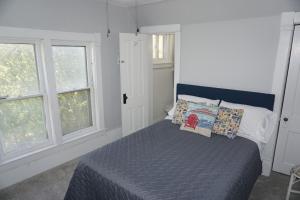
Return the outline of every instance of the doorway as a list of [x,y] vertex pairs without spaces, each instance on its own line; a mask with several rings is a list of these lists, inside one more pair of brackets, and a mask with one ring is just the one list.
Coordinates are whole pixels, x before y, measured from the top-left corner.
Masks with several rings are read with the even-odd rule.
[[176,86],[179,82],[180,66],[180,25],[165,25],[161,26],[141,27],[141,33],[137,34],[131,33],[120,33],[120,55],[121,87],[122,127],[123,136],[129,135],[156,122],[161,120],[167,115],[167,111],[171,108],[176,100]]
[[171,34],[158,33],[152,35],[152,53],[153,65],[152,70],[153,78],[152,76],[153,82],[153,123],[163,120],[167,115],[168,111],[173,107],[173,102],[174,80],[174,56],[175,38],[175,34],[171,33]]
[[[180,54],[181,42],[181,28],[179,24],[174,24],[170,25],[148,26],[141,27],[141,34],[148,34],[152,35],[152,43],[153,73],[153,87],[151,90],[153,93],[152,104],[151,102],[153,114],[152,113],[153,119],[152,123],[162,120],[167,115],[167,111],[171,109],[176,102],[176,88],[178,83],[180,83],[180,68],[181,58]],[[171,44],[166,44],[172,51],[170,52],[171,56],[171,62],[165,62],[165,64],[159,64],[155,59],[158,54],[154,52],[159,46],[159,42],[157,42],[157,38],[159,41],[159,34],[161,36],[160,40],[168,40],[162,37],[171,37]],[[171,100],[170,94],[174,98]],[[162,46],[161,49],[165,49]],[[159,50],[163,52],[165,50]],[[169,85],[173,83],[173,86]],[[170,92],[171,89],[174,92]],[[168,91],[169,92],[163,92]]]

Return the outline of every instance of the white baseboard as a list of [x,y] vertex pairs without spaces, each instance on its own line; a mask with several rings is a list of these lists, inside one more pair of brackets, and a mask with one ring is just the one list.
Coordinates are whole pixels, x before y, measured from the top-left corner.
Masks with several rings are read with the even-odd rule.
[[102,146],[109,143],[121,138],[122,134],[121,128],[117,128],[112,130],[92,135],[82,139],[78,140],[65,144],[52,148],[31,156],[0,166],[0,189],[2,189],[41,173],[67,162],[77,158]]
[[262,175],[265,176],[270,176],[272,167],[272,161],[267,160],[263,160],[262,169]]

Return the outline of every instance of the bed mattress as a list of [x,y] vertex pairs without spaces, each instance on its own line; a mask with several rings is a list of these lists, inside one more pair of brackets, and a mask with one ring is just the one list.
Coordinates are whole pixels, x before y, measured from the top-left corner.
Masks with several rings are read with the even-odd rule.
[[170,120],[164,120],[160,122],[119,140],[82,157],[75,171],[64,200],[230,200],[247,200],[249,195],[256,180],[261,173],[262,165],[258,148],[254,142],[240,137],[231,140],[223,136],[214,135],[210,138],[184,131],[181,131],[177,125],[172,124]]

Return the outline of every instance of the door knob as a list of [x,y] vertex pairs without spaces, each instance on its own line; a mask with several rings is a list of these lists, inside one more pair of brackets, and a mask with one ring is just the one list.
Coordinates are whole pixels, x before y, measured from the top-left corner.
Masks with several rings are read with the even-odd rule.
[[289,119],[286,117],[282,120],[284,120],[284,122],[288,122]]
[[127,100],[128,98],[126,94],[127,93],[123,94],[123,104],[127,104]]

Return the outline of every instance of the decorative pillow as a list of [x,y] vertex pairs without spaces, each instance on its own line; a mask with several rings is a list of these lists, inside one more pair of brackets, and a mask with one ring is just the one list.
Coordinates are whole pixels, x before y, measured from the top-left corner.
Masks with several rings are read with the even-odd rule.
[[216,120],[213,127],[213,131],[212,132],[216,134],[224,135],[231,139],[235,138],[237,135],[242,118],[244,111],[243,109],[233,109],[224,107],[220,107],[219,110]]
[[219,105],[220,101],[221,100],[216,100],[200,97],[189,95],[178,95],[178,99],[181,99],[189,102],[200,103],[205,103],[209,105],[211,104],[215,105]]
[[[206,103],[208,105],[213,104],[218,106],[220,102],[220,100],[216,100],[200,97],[193,96],[189,95],[178,95],[178,99],[180,100],[184,100],[188,102],[201,103]],[[168,112],[168,115],[172,117],[173,118],[175,110],[176,110],[176,105],[174,105],[172,109]]]
[[218,106],[214,105],[209,105],[201,103],[196,103],[188,102],[188,107],[187,112],[184,114],[185,120],[184,122],[179,129],[189,131],[203,135],[209,137],[211,137],[211,133],[216,117],[218,113]]
[[220,106],[229,108],[238,109],[243,109],[244,111],[243,117],[241,121],[239,130],[237,135],[251,140],[260,142],[264,143],[268,143],[275,131],[277,123],[277,114],[267,109],[248,105],[238,104],[222,101]]
[[180,99],[177,102],[175,111],[173,116],[172,123],[176,124],[180,124],[181,125],[184,121],[184,113],[187,111],[188,107],[188,102],[184,100]]

